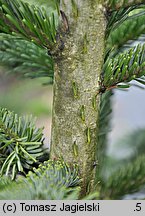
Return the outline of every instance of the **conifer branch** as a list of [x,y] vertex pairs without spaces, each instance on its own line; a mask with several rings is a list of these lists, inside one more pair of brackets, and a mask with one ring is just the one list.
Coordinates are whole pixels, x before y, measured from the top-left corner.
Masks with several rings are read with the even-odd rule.
[[47,50],[38,46],[31,42],[24,40],[20,38],[14,37],[10,35],[1,33],[0,36],[0,64],[5,67],[6,67],[7,71],[7,73],[15,73],[21,76],[33,78],[42,77],[48,77],[53,78],[53,70],[54,72],[53,66],[53,62],[52,57],[48,55]]
[[131,14],[129,13],[132,13],[135,9],[139,9],[143,8],[142,6],[134,5],[135,6],[131,6],[127,8],[120,8],[120,10],[116,10],[110,13],[108,13],[107,18],[108,21],[106,31],[106,38],[108,38],[108,37],[112,31],[113,31],[119,28],[125,21],[129,20],[133,20],[135,18],[140,16],[141,17],[144,13],[144,11],[138,12],[138,14],[129,15]]
[[101,190],[101,192],[100,193],[103,199],[117,199],[126,194],[129,194],[138,191],[144,184],[145,186],[145,157],[143,156],[139,156],[136,160],[123,167],[116,171],[107,179],[105,183],[102,183]]
[[[115,58],[108,58],[104,64],[103,69],[102,82],[99,84],[101,85],[100,92],[104,92],[111,89],[116,88],[129,88],[130,86],[129,82],[134,79],[135,80],[145,85],[145,81],[143,76],[145,75],[145,45],[141,46],[142,45],[137,45],[139,46],[130,49],[126,52],[119,55]],[[124,83],[126,84],[121,84],[119,83]]]
[[0,108],[0,175],[11,175],[12,180],[13,179],[15,178],[17,173],[20,172],[25,173],[26,170],[31,170],[34,165],[38,163],[38,159],[39,159],[44,156],[46,152],[43,147],[43,138],[42,129],[39,129],[35,128],[32,118],[32,116],[28,117],[18,117],[18,115],[13,112],[11,112],[6,109]]
[[143,155],[145,154],[145,147],[144,143],[145,139],[145,128],[141,128],[139,129],[133,130],[133,131],[120,138],[116,144],[118,151],[120,151],[120,149],[124,149],[126,152],[126,150],[131,152],[130,153],[129,156],[125,158],[125,160],[121,161],[124,163],[126,161],[131,161],[135,160],[138,156]]
[[0,192],[6,189],[7,187],[7,186],[11,185],[13,181],[9,178],[11,177],[5,176],[0,176]]
[[[7,187],[6,187],[0,191],[0,199],[15,199],[36,200],[52,200],[73,199],[78,199],[79,192],[79,188],[76,186],[79,186],[80,182],[80,180],[78,176],[78,168],[75,164],[72,168],[67,165],[67,164],[60,160],[58,161],[53,161],[49,160],[40,165],[38,169],[33,168],[33,172],[29,172],[26,178],[18,178],[17,183],[14,182],[10,184],[6,180]],[[2,178],[2,184],[4,185],[4,181]]]
[[99,125],[98,140],[97,156],[96,154],[97,161],[99,161],[99,165],[98,163],[99,168],[98,169],[100,173],[99,174],[101,177],[102,168],[106,154],[107,144],[107,140],[108,134],[110,130],[110,121],[112,112],[112,108],[111,99],[113,95],[113,93],[112,91],[108,91],[101,95],[100,107],[99,114]]
[[144,0],[128,0],[126,1],[122,0],[116,1],[118,0],[105,0],[104,2],[106,7],[109,11],[114,10],[120,10],[121,8],[125,8],[136,5],[144,4],[145,2]]
[[115,51],[120,51],[118,50],[129,43],[127,42],[137,39],[141,34],[145,34],[145,27],[144,23],[145,17],[144,11],[142,12],[141,10],[141,12],[136,14],[133,16],[128,17],[124,22],[113,31],[112,30],[107,39],[107,50],[114,48],[115,48]]
[[56,42],[56,34],[57,24],[55,16],[53,10],[49,11],[45,11],[47,9],[32,5],[28,3],[21,0],[12,0],[14,1],[8,0],[0,0],[0,28],[1,32],[4,32],[10,34],[22,36],[22,37],[32,41],[37,44],[51,50],[54,45]]

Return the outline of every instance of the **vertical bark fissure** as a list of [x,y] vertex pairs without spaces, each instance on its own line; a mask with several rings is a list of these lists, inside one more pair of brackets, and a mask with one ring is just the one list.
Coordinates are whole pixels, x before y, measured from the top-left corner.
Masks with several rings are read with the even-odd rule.
[[80,0],[76,2],[77,13],[73,11],[72,16],[69,14],[70,18],[69,22],[70,32],[66,39],[65,48],[57,60],[57,64],[55,70],[53,112],[51,146],[51,157],[56,158],[61,157],[70,164],[75,163],[79,164],[81,179],[82,177],[82,190],[84,194],[88,187],[93,185],[95,170],[93,164],[96,160],[95,156],[96,152],[98,123],[97,121],[98,117],[99,101],[100,100],[99,95],[97,97],[97,91],[99,87],[99,78],[103,62],[104,50],[104,42],[106,22],[102,6],[99,1],[85,0]]

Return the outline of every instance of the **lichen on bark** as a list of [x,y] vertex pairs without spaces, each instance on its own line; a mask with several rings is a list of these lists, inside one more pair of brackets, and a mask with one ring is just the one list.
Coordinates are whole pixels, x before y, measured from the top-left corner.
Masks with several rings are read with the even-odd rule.
[[80,174],[82,181],[82,193],[86,193],[94,185],[95,169],[93,165],[96,159],[97,132],[98,128],[98,114],[100,97],[97,93],[99,86],[99,79],[103,62],[104,54],[104,44],[106,21],[104,14],[104,9],[98,0],[94,1],[90,0],[74,0],[75,6],[75,14],[74,11],[74,6],[70,7],[70,1],[63,0],[63,9],[68,18],[69,26],[69,33],[67,36],[64,49],[56,60],[56,64],[54,78],[54,88],[53,111],[51,147],[51,157],[54,158],[61,157],[70,164],[75,163],[79,164]]

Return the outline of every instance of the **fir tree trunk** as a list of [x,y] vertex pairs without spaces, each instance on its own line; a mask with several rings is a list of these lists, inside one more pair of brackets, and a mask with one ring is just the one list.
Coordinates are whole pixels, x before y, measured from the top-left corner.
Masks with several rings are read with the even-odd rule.
[[80,169],[80,173],[82,180],[82,193],[85,194],[88,190],[90,191],[94,184],[95,170],[94,163],[96,159],[97,134],[98,126],[98,115],[100,96],[96,94],[99,87],[99,79],[103,62],[104,52],[104,44],[106,21],[103,8],[99,0],[82,0],[72,1],[74,5],[70,7],[70,1],[64,0],[63,3],[63,8],[65,13],[68,17],[70,31],[66,39],[65,47],[60,56],[57,60],[57,64],[55,70],[53,110],[51,152],[51,158],[57,158],[61,157],[70,164],[77,163]]

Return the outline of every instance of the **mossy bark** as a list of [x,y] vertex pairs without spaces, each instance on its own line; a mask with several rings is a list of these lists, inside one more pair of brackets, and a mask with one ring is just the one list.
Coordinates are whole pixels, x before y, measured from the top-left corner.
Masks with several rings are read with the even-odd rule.
[[74,6],[70,7],[70,0],[67,5],[68,0],[63,0],[63,5],[64,11],[68,18],[70,31],[67,36],[64,49],[57,60],[57,64],[55,70],[53,110],[51,152],[51,158],[56,158],[61,157],[70,164],[75,163],[79,165],[80,173],[82,180],[82,193],[84,194],[88,191],[90,191],[94,184],[95,172],[95,168],[94,163],[96,159],[97,134],[98,126],[98,114],[100,99],[100,97],[97,93],[99,86],[99,79],[103,62],[104,54],[104,44],[106,21],[103,8],[99,1],[91,0],[82,0],[72,1]]

